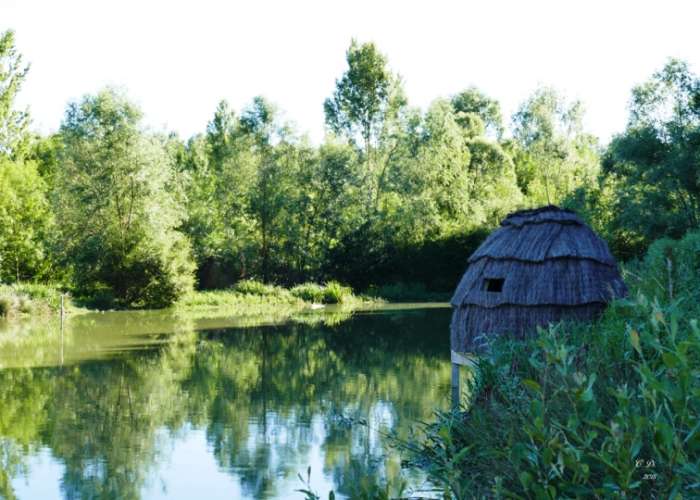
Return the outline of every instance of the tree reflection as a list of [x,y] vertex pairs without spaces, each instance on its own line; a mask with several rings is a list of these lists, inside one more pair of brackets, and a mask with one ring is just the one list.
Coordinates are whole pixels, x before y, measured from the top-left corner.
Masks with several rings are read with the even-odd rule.
[[363,314],[335,325],[300,324],[213,330],[195,334],[187,322],[156,350],[126,352],[112,358],[63,367],[5,369],[0,372],[0,496],[12,498],[11,482],[26,464],[26,458],[41,447],[48,447],[53,457],[65,467],[61,484],[64,498],[140,498],[143,489],[167,455],[170,435],[192,428],[202,428],[217,464],[238,480],[246,497],[263,498],[273,496],[313,460],[313,453],[321,453],[323,472],[334,480],[337,492],[351,494],[362,475],[376,475],[395,481],[401,472],[398,459],[386,457],[385,431],[390,429],[405,437],[414,421],[429,419],[434,408],[447,403],[450,376],[447,345],[448,311],[436,310],[397,314]]

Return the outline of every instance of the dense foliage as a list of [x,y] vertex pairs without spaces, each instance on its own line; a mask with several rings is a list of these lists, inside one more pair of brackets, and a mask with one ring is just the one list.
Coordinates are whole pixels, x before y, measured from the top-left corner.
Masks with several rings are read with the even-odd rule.
[[105,89],[69,104],[60,131],[49,137],[36,137],[27,132],[28,115],[14,106],[15,98],[28,69],[16,51],[12,31],[0,37],[0,280],[58,282],[100,303],[132,307],[155,307],[169,304],[196,285],[199,289],[225,288],[245,278],[289,286],[309,281],[340,281],[357,289],[420,290],[427,294],[452,290],[463,269],[465,257],[510,210],[556,202],[577,209],[609,242],[617,257],[640,258],[653,241],[663,236],[680,237],[699,221],[700,82],[684,63],[674,60],[632,92],[629,126],[605,148],[582,128],[582,104],[566,101],[552,88],[538,88],[517,110],[510,123],[504,123],[499,103],[474,87],[434,101],[425,111],[409,106],[401,80],[375,45],[353,41],[346,54],[347,67],[324,104],[328,135],[321,145],[313,145],[267,100],[259,96],[238,113],[222,100],[205,130],[184,141],[173,134],[156,133],[140,125],[141,111],[120,91]]
[[426,427],[424,445],[407,444],[416,460],[453,498],[677,498],[696,497],[700,492],[700,381],[697,370],[700,359],[700,329],[696,319],[700,313],[697,291],[700,285],[699,232],[695,231],[679,241],[667,239],[656,242],[628,278],[635,292],[631,298],[614,304],[598,323],[587,325],[556,324],[529,341],[495,341],[489,354],[480,360],[466,412],[440,413],[437,422]]

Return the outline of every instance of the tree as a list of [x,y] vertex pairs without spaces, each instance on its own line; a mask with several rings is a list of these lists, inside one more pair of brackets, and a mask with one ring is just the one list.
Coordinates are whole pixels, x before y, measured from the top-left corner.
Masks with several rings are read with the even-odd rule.
[[23,65],[21,55],[17,53],[13,31],[9,30],[0,34],[0,154],[13,157],[21,157],[23,151],[27,144],[28,138],[27,129],[29,121],[29,116],[27,112],[14,109],[15,99],[30,67]]
[[86,96],[81,102],[69,104],[60,132],[64,143],[61,161],[62,167],[57,174],[54,204],[59,217],[66,257],[73,266],[76,285],[80,291],[91,294],[106,293],[113,296],[118,305],[137,307],[160,307],[168,305],[192,287],[192,265],[188,240],[177,230],[184,216],[171,191],[175,188],[172,165],[161,138],[144,133],[139,126],[141,112],[119,92],[108,88],[94,96]]
[[501,138],[504,132],[503,122],[499,103],[495,100],[491,99],[474,87],[470,87],[452,97],[451,102],[456,114],[457,122],[465,128],[473,127],[474,117],[478,117],[483,124],[484,130],[480,133],[485,133],[497,139]]
[[290,168],[295,149],[288,134],[288,128],[276,122],[276,108],[262,97],[256,97],[251,105],[243,113],[241,119],[241,130],[251,141],[257,164],[257,178],[253,189],[250,194],[250,211],[259,233],[260,265],[261,276],[264,281],[270,281],[272,272],[272,255],[279,242],[274,240],[281,235],[282,216],[290,200],[289,193],[293,176]]
[[38,173],[35,163],[20,163],[0,158],[0,282],[15,282],[45,278],[50,270],[50,261],[46,243],[53,220],[46,196],[46,186]]
[[348,69],[336,83],[335,93],[324,102],[326,122],[331,131],[346,138],[363,152],[365,169],[366,210],[377,209],[379,202],[379,186],[381,177],[392,150],[390,139],[399,114],[406,103],[400,79],[389,71],[386,58],[377,49],[373,43],[359,44],[353,39],[346,55]]
[[686,63],[676,60],[671,60],[647,82],[634,88],[630,104],[630,116],[626,130],[613,139],[603,158],[603,168],[606,178],[616,179],[614,215],[612,222],[616,234],[627,233],[628,245],[623,250],[624,254],[640,256],[652,241],[663,236],[679,238],[689,229],[700,225],[700,77],[692,73]]
[[540,88],[527,100],[523,103],[513,117],[513,128],[514,142],[509,147],[515,162],[519,185],[532,204],[538,205],[562,202],[566,196],[580,186],[594,181],[599,169],[599,159],[597,141],[593,136],[584,132],[582,124],[583,108],[580,102],[567,103],[553,88]]
[[0,34],[0,281],[10,282],[47,278],[51,265],[47,245],[48,231],[53,220],[46,197],[46,184],[38,172],[36,162],[32,161],[30,149],[31,136],[28,132],[29,116],[27,112],[15,110],[15,100],[28,71],[28,66],[23,65],[21,56],[16,50],[13,31],[7,31]]

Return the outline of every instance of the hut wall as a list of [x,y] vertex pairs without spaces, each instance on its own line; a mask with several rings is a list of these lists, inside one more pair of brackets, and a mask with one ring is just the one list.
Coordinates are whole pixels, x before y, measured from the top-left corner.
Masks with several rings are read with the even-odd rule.
[[471,304],[456,308],[453,314],[451,328],[451,349],[456,352],[481,352],[489,340],[501,335],[507,334],[513,338],[522,339],[535,333],[538,326],[545,326],[565,319],[582,321],[594,319],[599,316],[606,307],[605,303],[596,302],[572,306],[550,305],[504,305],[493,308],[484,307]]
[[[484,258],[471,264],[460,282],[451,302],[455,307],[470,304],[492,307],[509,304],[530,305],[555,304],[560,305],[575,305],[596,302],[606,302],[627,292],[616,268],[593,260],[572,258],[566,259],[553,259],[542,262],[523,262],[509,259],[497,260]],[[490,278],[504,278],[504,282],[502,292],[496,293],[487,291],[484,286],[485,280]]]

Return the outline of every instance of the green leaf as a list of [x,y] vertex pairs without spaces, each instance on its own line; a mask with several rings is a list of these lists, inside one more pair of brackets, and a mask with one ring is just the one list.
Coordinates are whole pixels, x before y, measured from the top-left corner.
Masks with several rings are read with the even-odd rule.
[[633,347],[640,355],[641,356],[642,354],[640,345],[640,341],[638,332],[636,330],[632,329],[630,332],[630,341]]
[[522,382],[525,387],[534,392],[540,394],[542,391],[541,387],[539,383],[531,379],[524,379]]
[[676,368],[680,364],[680,360],[678,358],[675,354],[668,352],[666,352],[662,354],[662,358],[665,365],[669,368]]

